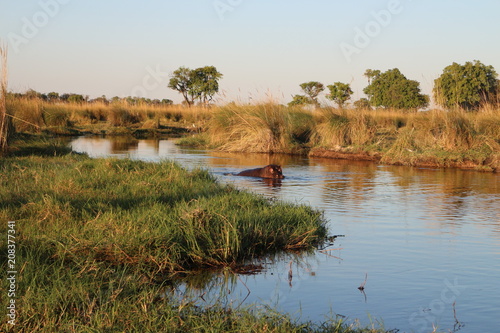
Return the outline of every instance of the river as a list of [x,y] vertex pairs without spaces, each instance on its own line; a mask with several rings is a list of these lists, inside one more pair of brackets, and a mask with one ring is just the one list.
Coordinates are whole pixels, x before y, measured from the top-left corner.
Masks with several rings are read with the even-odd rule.
[[[73,150],[87,153],[93,157],[114,157],[156,161],[167,159],[176,161],[187,168],[206,167],[222,181],[271,198],[310,205],[324,211],[331,235],[340,235],[329,248],[306,255],[282,255],[264,262],[264,271],[254,275],[229,276],[222,273],[217,274],[209,281],[193,282],[175,290],[182,299],[197,297],[197,302],[209,304],[216,299],[238,307],[256,303],[260,308],[268,305],[301,320],[323,321],[333,314],[366,324],[382,321],[386,329],[396,328],[406,332],[433,332],[433,325],[446,332],[499,332],[500,318],[500,175],[452,169],[431,169],[381,165],[376,163],[311,158],[285,155],[239,154],[180,148],[171,140],[139,140],[119,138],[80,137],[70,142]],[[277,184],[270,184],[260,179],[231,176],[235,172],[268,164],[281,164],[286,179]],[[366,280],[363,290],[357,289]]]

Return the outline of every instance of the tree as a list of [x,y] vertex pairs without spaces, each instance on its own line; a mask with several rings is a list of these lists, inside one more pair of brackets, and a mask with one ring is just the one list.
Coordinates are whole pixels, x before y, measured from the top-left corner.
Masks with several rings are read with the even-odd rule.
[[107,105],[109,104],[109,102],[105,95],[100,96],[102,97],[98,97],[92,100],[91,102],[96,103],[101,103]]
[[168,86],[168,87],[179,92],[183,95],[185,103],[189,106],[193,105],[197,99],[201,103],[206,104],[210,103],[215,95],[219,90],[219,86],[218,81],[224,76],[213,66],[205,66],[192,70],[185,67],[181,67],[172,73]]
[[198,68],[192,71],[192,81],[191,88],[195,96],[195,98],[199,100],[199,102],[206,105],[212,101],[214,96],[219,90],[219,86],[218,81],[223,75],[217,71],[216,67],[212,66],[206,66],[204,67]]
[[429,102],[429,96],[422,94],[417,81],[407,79],[397,68],[395,68],[374,76],[370,84],[364,89],[364,93],[368,96],[371,105],[377,107],[408,109],[417,109],[426,107]]
[[73,103],[82,103],[86,100],[85,99],[82,95],[76,94],[70,94],[70,95],[67,100],[68,102]]
[[365,77],[367,77],[369,86],[371,84],[371,80],[379,75],[380,75],[381,71],[379,70],[377,70],[367,69],[364,74]]
[[191,83],[191,70],[185,67],[181,67],[175,71],[174,71],[169,82],[168,87],[179,92],[183,95],[184,99],[188,106],[191,106],[192,102],[189,98],[190,94],[189,95]]
[[43,94],[38,92],[33,89],[28,89],[25,93],[26,98],[31,99],[43,99]]
[[370,109],[371,107],[369,100],[366,98],[360,98],[360,99],[354,102],[353,104],[355,108],[360,109]]
[[306,105],[313,104],[312,100],[308,97],[303,95],[296,95],[294,96],[292,101],[288,103],[288,106],[293,106]]
[[307,103],[309,104],[313,104],[319,107],[319,103],[317,99],[318,96],[325,88],[323,84],[319,82],[315,81],[309,81],[311,82],[302,83],[300,86],[302,90],[311,101],[313,103]]
[[339,108],[342,108],[346,102],[350,99],[353,92],[349,84],[339,82],[335,82],[333,85],[329,85],[326,87],[330,90],[330,94],[326,95],[326,99],[327,98],[333,101],[337,104]]
[[448,108],[459,107],[470,110],[479,108],[481,104],[493,101],[498,93],[499,85],[498,76],[495,70],[492,66],[487,66],[476,60],[473,62],[467,62],[463,65],[455,63],[446,67],[440,77],[434,81],[433,95],[437,104]]
[[47,97],[50,102],[55,102],[59,101],[59,93],[55,92],[51,92],[47,94]]
[[69,98],[71,95],[67,93],[65,93],[59,96],[59,97],[61,101],[66,102],[67,102]]

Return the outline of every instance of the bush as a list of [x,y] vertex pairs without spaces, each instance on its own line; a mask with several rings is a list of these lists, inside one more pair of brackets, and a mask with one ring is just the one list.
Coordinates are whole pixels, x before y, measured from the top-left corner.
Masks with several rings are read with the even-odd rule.
[[117,127],[121,127],[136,124],[142,121],[144,114],[140,114],[136,112],[132,112],[128,110],[121,106],[115,105],[111,108],[109,115],[108,120],[111,125]]

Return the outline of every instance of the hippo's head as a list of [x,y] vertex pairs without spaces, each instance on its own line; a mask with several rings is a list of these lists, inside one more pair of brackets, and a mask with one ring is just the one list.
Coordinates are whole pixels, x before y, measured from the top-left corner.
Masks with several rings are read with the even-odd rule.
[[282,170],[281,166],[277,165],[267,165],[267,166],[263,168],[262,177],[267,178],[279,179],[283,179],[286,177],[282,174]]

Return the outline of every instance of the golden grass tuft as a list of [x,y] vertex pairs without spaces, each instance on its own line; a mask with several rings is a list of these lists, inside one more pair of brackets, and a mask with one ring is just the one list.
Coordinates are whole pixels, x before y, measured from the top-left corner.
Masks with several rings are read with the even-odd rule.
[[208,124],[208,135],[211,145],[215,146],[222,150],[231,151],[259,152],[278,153],[288,153],[293,152],[298,148],[297,141],[294,137],[293,133],[299,135],[308,129],[300,129],[297,123],[307,117],[300,117],[297,109],[293,114],[285,107],[277,104],[267,103],[256,105],[244,105],[231,104],[218,108],[214,113],[212,118]]
[[313,131],[312,140],[314,145],[322,147],[330,147],[336,149],[348,146],[358,146],[367,145],[372,143],[377,133],[378,125],[375,120],[372,111],[362,110],[351,110],[327,108],[320,110],[316,117],[317,124]]

